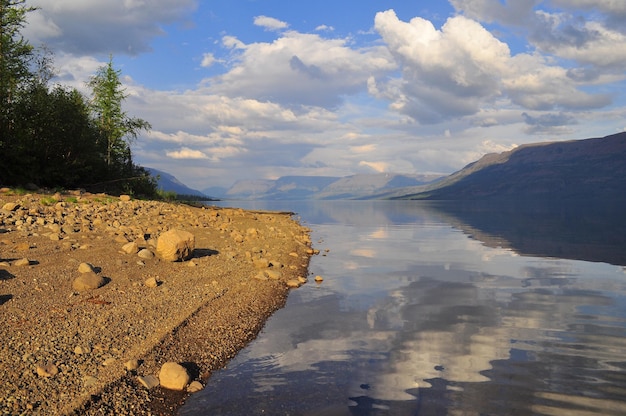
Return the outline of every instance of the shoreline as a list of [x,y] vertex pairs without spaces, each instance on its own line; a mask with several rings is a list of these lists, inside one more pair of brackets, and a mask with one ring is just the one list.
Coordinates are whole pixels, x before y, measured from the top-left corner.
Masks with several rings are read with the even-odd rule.
[[[0,414],[36,414],[99,415],[174,414],[190,392],[145,387],[142,380],[158,378],[160,366],[169,361],[181,364],[186,370],[194,387],[204,383],[216,369],[221,368],[256,336],[273,313],[284,306],[290,288],[306,282],[310,258],[315,252],[311,247],[310,230],[297,223],[289,213],[246,211],[234,208],[204,207],[77,193],[12,195],[5,189],[0,196],[0,318],[4,321],[1,330],[0,370],[5,376],[0,382]],[[174,228],[190,232],[195,236],[195,247],[190,259],[170,263],[154,255],[159,235]],[[85,262],[105,284],[93,290],[76,290],[72,283],[82,274],[77,270]],[[54,369],[47,374],[41,369]]]

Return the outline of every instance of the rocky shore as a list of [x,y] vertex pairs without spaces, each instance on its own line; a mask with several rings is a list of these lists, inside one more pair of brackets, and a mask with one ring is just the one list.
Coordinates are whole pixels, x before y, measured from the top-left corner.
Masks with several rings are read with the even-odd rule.
[[267,318],[284,304],[288,291],[306,282],[308,263],[312,253],[309,230],[296,222],[289,213],[255,212],[214,207],[201,207],[79,193],[18,195],[4,188],[0,194],[0,414],[67,415],[173,415],[188,395],[200,389],[212,372],[221,367],[258,334]]

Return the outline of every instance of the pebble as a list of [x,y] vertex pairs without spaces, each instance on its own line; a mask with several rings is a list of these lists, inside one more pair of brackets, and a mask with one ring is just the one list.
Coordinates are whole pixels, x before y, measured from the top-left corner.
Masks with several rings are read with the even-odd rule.
[[150,250],[145,248],[138,251],[137,256],[143,259],[151,259],[154,257],[154,253]]
[[14,265],[18,267],[22,267],[30,265],[30,260],[26,258],[21,258],[23,259],[16,260],[14,263]]
[[45,364],[40,364],[36,366],[36,371],[38,375],[38,376],[43,377],[50,378],[48,377],[53,377],[58,374],[59,371],[57,366],[55,364],[51,363],[47,363]]
[[122,247],[122,251],[127,254],[134,254],[138,252],[139,250],[138,244],[134,242],[135,241],[124,244]]
[[127,371],[131,371],[136,370],[139,366],[139,361],[135,359],[130,359],[132,360],[129,360],[124,363],[124,367]]
[[301,285],[300,281],[296,279],[291,279],[286,282],[287,287],[292,288],[299,288]]
[[84,263],[80,263],[78,267],[78,271],[81,273],[90,273],[94,272],[94,269],[92,265],[88,263],[82,262]]
[[141,385],[148,389],[151,389],[155,387],[159,386],[159,380],[156,376],[152,375],[147,375],[145,376],[138,376],[137,379]]
[[187,392],[191,393],[195,393],[200,391],[203,390],[204,386],[198,381],[192,381],[187,387]]
[[159,283],[155,277],[150,277],[144,281],[144,285],[147,287],[152,288],[156,288],[159,284]]

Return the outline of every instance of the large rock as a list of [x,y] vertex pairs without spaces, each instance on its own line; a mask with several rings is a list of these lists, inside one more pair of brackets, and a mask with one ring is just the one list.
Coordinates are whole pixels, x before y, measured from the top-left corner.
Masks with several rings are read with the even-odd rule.
[[163,364],[159,373],[159,380],[161,387],[173,390],[183,391],[190,380],[190,378],[185,368],[176,362],[167,362]]
[[104,285],[107,281],[103,277],[93,272],[89,272],[85,273],[82,273],[73,281],[72,286],[74,290],[79,291],[84,291],[96,289]]
[[195,239],[194,235],[186,231],[172,229],[160,235],[157,242],[157,246],[156,250],[158,255],[163,259],[169,261],[180,261],[189,259],[192,255],[195,247]]

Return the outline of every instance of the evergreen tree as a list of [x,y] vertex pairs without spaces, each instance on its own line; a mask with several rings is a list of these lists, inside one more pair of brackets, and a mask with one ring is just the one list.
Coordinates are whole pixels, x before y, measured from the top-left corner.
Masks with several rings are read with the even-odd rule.
[[120,80],[121,70],[114,70],[112,57],[110,57],[108,64],[100,68],[96,74],[91,79],[88,85],[93,91],[91,106],[100,135],[100,139],[106,144],[105,161],[110,170],[128,165],[132,161],[130,149],[130,145],[141,130],[147,130],[151,128],[150,124],[146,121],[138,118],[131,118],[122,110],[122,102],[127,96]]
[[[25,0],[0,0],[0,150],[5,156],[10,158],[15,117],[13,113],[15,103],[19,88],[27,84],[32,77],[30,66],[33,55],[33,47],[23,37],[20,32],[24,25],[27,13],[34,10],[34,8],[25,6]],[[0,179],[8,174],[4,169],[0,169]]]

